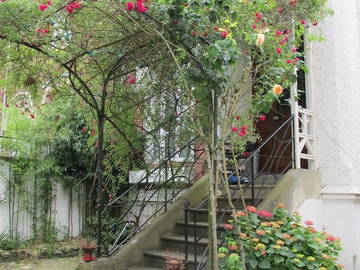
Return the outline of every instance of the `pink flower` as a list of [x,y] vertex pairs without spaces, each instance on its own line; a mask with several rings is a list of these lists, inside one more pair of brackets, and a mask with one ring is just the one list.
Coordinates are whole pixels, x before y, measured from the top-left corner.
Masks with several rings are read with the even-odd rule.
[[332,235],[328,235],[326,239],[328,241],[333,242],[337,239]]
[[129,74],[128,73],[126,82],[129,84],[135,84],[136,82],[136,78],[133,74]]
[[144,13],[148,10],[147,7],[146,8],[143,4],[143,1],[142,0],[138,0],[136,4],[136,10],[140,13]]
[[264,115],[260,115],[259,118],[260,121],[264,121],[266,118],[266,116]]
[[304,222],[307,226],[310,226],[314,225],[312,221],[310,220],[308,220]]
[[44,4],[40,4],[38,9],[41,11],[45,11],[48,7],[48,5]]
[[241,118],[241,116],[237,115],[239,116],[235,116],[236,121],[237,120],[240,120]]
[[295,7],[298,3],[299,2],[293,0],[289,2],[289,4]]
[[304,25],[306,24],[306,20],[300,20],[300,22],[303,26]]
[[76,2],[72,2],[68,4],[65,8],[66,10],[69,14],[73,14],[75,10],[76,9],[80,9],[81,7],[81,3],[74,1]]
[[280,48],[276,48],[276,52],[277,54],[281,54],[282,53],[282,49]]
[[246,135],[246,131],[242,131],[238,134],[238,136],[242,137]]
[[255,24],[253,25],[252,26],[253,29],[257,29],[257,27]]
[[247,206],[246,208],[248,212],[255,213],[256,213],[257,210],[255,206]]
[[297,49],[295,47],[291,49],[292,54],[293,53],[296,53],[297,51]]
[[81,7],[81,3],[74,1],[76,2],[72,2],[68,4],[70,6],[74,9],[80,9]]
[[49,33],[49,30],[47,29],[36,29],[36,32],[42,35],[45,35]]
[[227,37],[228,33],[226,31],[222,31],[220,34],[221,38],[225,39]]
[[261,13],[256,13],[255,17],[256,15],[256,22],[258,22],[263,18],[263,14]]
[[232,131],[235,132],[239,131],[238,130],[238,128],[236,127],[232,127]]
[[128,11],[131,11],[135,9],[135,4],[131,2],[127,2],[126,5]]
[[277,30],[275,33],[276,36],[281,36],[283,33],[283,31]]
[[263,211],[258,211],[258,216],[262,217],[263,218],[272,218],[272,213],[265,210],[261,210]]
[[245,125],[240,128],[242,132],[243,131],[246,131],[248,128],[249,127]]

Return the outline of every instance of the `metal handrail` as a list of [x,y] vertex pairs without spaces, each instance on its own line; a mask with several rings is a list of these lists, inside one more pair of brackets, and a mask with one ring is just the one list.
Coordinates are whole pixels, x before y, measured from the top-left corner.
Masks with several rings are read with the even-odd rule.
[[[255,182],[262,176],[264,171],[260,171],[255,176],[253,168],[254,160],[257,154],[266,145],[273,139],[280,144],[277,148],[273,147],[271,155],[259,155],[262,156],[273,157],[273,159],[268,158],[264,165],[264,170],[268,167],[271,168],[275,165],[276,170],[279,168],[279,162],[290,145],[294,143],[293,131],[290,139],[285,138],[290,130],[292,132],[294,115],[292,115],[266,139],[244,160],[239,163],[239,167],[249,164],[251,169],[250,173],[251,183],[242,186],[244,194],[251,187],[251,196],[252,204],[256,205],[260,202],[260,198],[256,198],[262,194],[255,194]],[[190,242],[189,241],[189,217],[192,213],[194,230],[194,240],[193,244],[194,258],[193,262],[196,270],[204,269],[207,261],[206,257],[208,250],[208,246],[201,256],[200,260],[198,261],[197,249],[200,240],[207,236],[203,234],[197,237],[197,217],[199,210],[203,208],[205,204],[209,200],[209,196],[199,203],[195,208],[190,208],[188,203],[184,208],[185,216],[185,259],[188,264]],[[280,174],[284,174],[289,169],[293,166],[294,156],[290,155],[289,164],[284,167]],[[221,211],[222,214],[217,223],[217,227],[222,223],[228,209],[229,208],[223,209],[216,209]],[[276,138],[285,127],[287,128],[279,139]],[[248,172],[238,172],[240,177],[239,182],[243,175],[243,174]],[[234,176],[237,172],[233,171],[228,177]],[[265,183],[264,179],[260,185],[262,188]],[[274,164],[276,157],[278,160],[278,164]],[[219,186],[219,188],[223,188],[223,182]],[[274,175],[275,181],[277,181],[277,175]],[[232,198],[234,194],[237,190],[233,190]]]

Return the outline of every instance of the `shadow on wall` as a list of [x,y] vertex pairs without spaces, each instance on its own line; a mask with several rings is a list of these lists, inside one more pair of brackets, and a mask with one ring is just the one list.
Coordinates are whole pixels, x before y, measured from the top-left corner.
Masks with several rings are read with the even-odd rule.
[[287,172],[280,180],[274,189],[270,192],[265,200],[259,205],[259,209],[264,209],[269,211],[273,209],[278,203],[283,203],[291,214],[293,212],[299,210],[306,200],[311,199],[321,199],[321,180],[320,175],[318,171],[301,169],[292,169]]

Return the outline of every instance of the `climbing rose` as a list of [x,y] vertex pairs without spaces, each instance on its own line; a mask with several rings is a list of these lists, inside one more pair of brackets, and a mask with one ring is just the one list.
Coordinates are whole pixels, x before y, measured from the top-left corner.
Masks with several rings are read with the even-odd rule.
[[277,84],[276,83],[273,87],[273,93],[276,95],[281,95],[283,92],[283,87],[281,85]]
[[263,34],[257,34],[257,38],[255,43],[257,47],[258,46],[262,46],[264,43],[265,39],[265,35]]
[[277,54],[281,54],[282,53],[282,49],[280,48],[276,48],[276,52]]
[[74,1],[76,2],[72,2],[68,4],[65,8],[66,10],[69,14],[73,14],[75,10],[76,9],[80,9],[81,7],[81,3]]
[[257,210],[255,206],[247,206],[246,208],[248,212],[255,213],[256,213]]
[[277,30],[275,33],[276,36],[279,36],[283,34],[283,31]]
[[246,132],[245,131],[241,131],[238,135],[238,136],[242,137],[246,135]]
[[306,20],[300,20],[300,23],[304,25],[306,24]]
[[130,2],[127,2],[126,4],[128,12],[129,11],[131,11],[135,9],[135,7],[134,3]]
[[220,34],[221,37],[225,39],[227,37],[228,33],[226,31],[222,31]]
[[309,226],[314,225],[312,221],[308,220],[304,222],[307,226]]
[[232,131],[234,132],[238,131],[238,128],[236,127],[232,127]]
[[129,84],[135,84],[136,82],[136,78],[133,74],[129,74],[128,73],[126,82]]
[[44,4],[40,4],[39,7],[40,12],[41,11],[45,11],[48,7],[48,5]]
[[259,118],[259,120],[264,121],[266,118],[266,116],[264,115],[260,115]]
[[240,127],[241,131],[247,132],[246,131],[248,128],[249,127],[245,125],[245,126]]
[[145,13],[147,10],[147,6],[146,8],[143,4],[143,1],[142,0],[138,0],[136,4],[136,10],[140,13]]

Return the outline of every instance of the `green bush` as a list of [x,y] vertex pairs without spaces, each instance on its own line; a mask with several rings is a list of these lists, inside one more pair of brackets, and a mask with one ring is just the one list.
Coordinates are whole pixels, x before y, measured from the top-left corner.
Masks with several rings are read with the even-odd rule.
[[283,208],[283,205],[278,205],[272,213],[265,211],[258,211],[254,206],[248,206],[246,212],[238,211],[233,215],[234,219],[225,224],[225,241],[223,245],[219,250],[219,261],[220,269],[227,270],[243,269],[241,261],[241,244],[243,245],[247,269],[261,269],[298,270],[302,269],[333,270],[341,269],[343,267],[335,262],[341,250],[341,240],[323,231],[320,232],[315,229],[312,221],[306,221],[302,223],[300,215],[296,213],[292,215],[288,214],[287,210]]

